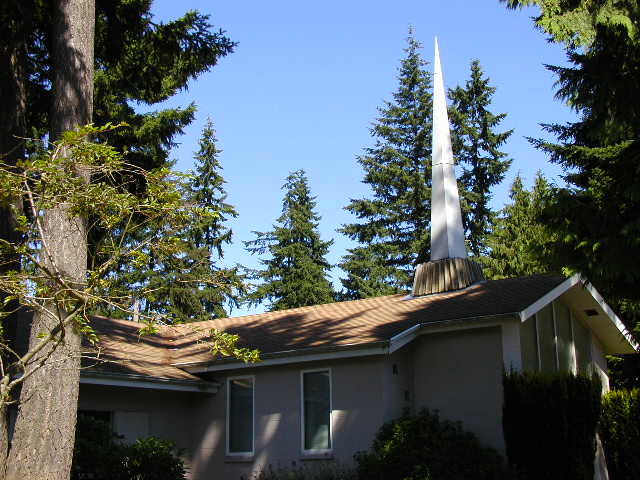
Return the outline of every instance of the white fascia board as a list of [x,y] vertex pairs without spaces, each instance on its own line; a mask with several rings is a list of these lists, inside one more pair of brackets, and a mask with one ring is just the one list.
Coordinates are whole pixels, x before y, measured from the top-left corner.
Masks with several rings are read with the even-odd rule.
[[279,356],[275,358],[267,358],[257,363],[245,363],[238,361],[234,361],[217,364],[171,364],[190,373],[200,373],[226,371],[248,368],[256,368],[279,365],[333,360],[376,355],[383,355],[389,353],[389,347],[385,341],[385,344],[366,348],[348,348],[337,351],[328,352],[303,354],[293,351],[289,354],[285,356]]
[[423,324],[417,324],[408,329],[399,333],[391,338],[389,342],[389,353],[393,353],[408,343],[414,340],[418,334],[419,330],[422,328]]
[[178,391],[206,393],[215,393],[219,390],[219,385],[212,382],[190,383],[167,379],[153,378],[146,378],[142,376],[128,376],[95,375],[81,374],[80,381],[81,384],[88,384],[110,386],[135,388]]
[[520,319],[523,322],[535,314],[548,304],[555,300],[574,286],[583,281],[583,280],[580,274],[575,274],[568,278],[560,284],[526,308],[519,313]]
[[618,330],[622,336],[626,339],[636,352],[640,351],[640,347],[619,318],[607,303],[602,296],[591,283],[587,282],[585,284],[585,288],[591,295],[606,315],[608,316],[612,323]]

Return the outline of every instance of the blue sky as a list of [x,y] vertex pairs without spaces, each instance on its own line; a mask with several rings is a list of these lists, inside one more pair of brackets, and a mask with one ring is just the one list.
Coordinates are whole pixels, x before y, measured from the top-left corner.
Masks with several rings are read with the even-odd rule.
[[[495,189],[494,208],[500,208],[507,200],[509,184],[519,171],[529,184],[538,169],[559,183],[561,171],[527,143],[525,137],[543,137],[539,122],[566,122],[574,118],[567,106],[554,98],[554,78],[542,64],[560,65],[566,63],[562,47],[548,43],[530,19],[536,10],[510,11],[496,0],[450,0],[394,1],[326,0],[322,2],[238,0],[231,2],[157,0],[152,7],[155,21],[168,21],[193,8],[211,16],[210,22],[239,44],[234,53],[225,58],[209,72],[190,83],[188,89],[166,102],[167,107],[197,103],[197,118],[180,139],[172,154],[180,170],[191,169],[200,133],[208,115],[214,120],[229,200],[240,214],[231,224],[235,240],[225,253],[225,263],[257,266],[258,259],[245,252],[242,241],[252,239],[251,230],[268,231],[280,213],[284,179],[290,172],[304,167],[322,219],[320,229],[323,239],[335,239],[328,260],[335,265],[352,243],[334,230],[354,218],[342,209],[352,199],[370,194],[361,181],[364,174],[355,157],[374,142],[368,131],[384,101],[390,99],[397,86],[397,71],[404,54],[408,26],[413,25],[415,37],[423,43],[422,57],[430,63],[433,59],[433,37],[438,37],[446,87],[454,87],[468,79],[470,61],[477,58],[496,89],[491,111],[508,114],[501,128],[516,130],[503,149],[514,161],[504,183]],[[235,310],[233,315],[263,311],[263,307]],[[338,287],[341,272],[337,267],[331,274]]]

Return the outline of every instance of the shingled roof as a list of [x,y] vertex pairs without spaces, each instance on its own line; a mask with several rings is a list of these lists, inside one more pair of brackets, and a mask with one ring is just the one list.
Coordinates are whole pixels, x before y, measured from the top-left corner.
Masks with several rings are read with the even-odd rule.
[[239,317],[219,319],[163,328],[157,335],[139,337],[140,324],[131,321],[96,318],[95,327],[100,335],[100,357],[103,361],[95,367],[102,371],[181,380],[199,380],[195,377],[177,366],[216,361],[201,340],[212,327],[241,337],[241,345],[259,349],[263,355],[302,350],[363,345],[385,341],[415,325],[452,320],[460,320],[519,313],[564,281],[559,276],[533,276],[483,282],[462,290],[415,298],[400,294],[353,301],[340,302]]
[[163,380],[193,382],[201,382],[200,378],[171,365],[171,351],[172,343],[165,334],[140,336],[141,323],[102,317],[93,317],[92,324],[99,335],[100,341],[96,346],[88,345],[85,341],[83,357],[83,366],[86,371],[96,374]]

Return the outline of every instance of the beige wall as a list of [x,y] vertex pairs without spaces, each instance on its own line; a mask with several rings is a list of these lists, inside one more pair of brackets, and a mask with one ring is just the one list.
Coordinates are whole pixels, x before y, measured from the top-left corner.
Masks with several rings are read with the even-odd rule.
[[[194,459],[192,472],[194,478],[203,479],[213,478],[234,479],[265,467],[270,463],[275,467],[289,467],[294,462],[298,464],[320,461],[303,455],[301,444],[301,376],[302,370],[330,367],[332,379],[332,423],[333,453],[331,457],[344,463],[351,462],[354,451],[368,449],[375,434],[385,419],[383,387],[386,378],[387,362],[381,358],[368,357],[351,360],[312,362],[296,365],[246,369],[214,377],[225,385],[214,398],[199,400],[193,410],[194,421],[193,440]],[[254,375],[254,400],[255,416],[254,455],[250,458],[240,459],[226,456],[226,379],[237,375]]]
[[490,327],[424,335],[416,340],[413,345],[414,393],[414,405],[416,409],[424,407],[440,411],[441,417],[462,422],[464,428],[475,433],[483,443],[504,452],[504,444],[502,432],[502,373],[503,369],[501,327]]
[[411,410],[413,405],[413,374],[412,349],[410,344],[386,357],[383,366],[382,388],[383,412],[383,421],[388,422],[401,416],[406,409]]

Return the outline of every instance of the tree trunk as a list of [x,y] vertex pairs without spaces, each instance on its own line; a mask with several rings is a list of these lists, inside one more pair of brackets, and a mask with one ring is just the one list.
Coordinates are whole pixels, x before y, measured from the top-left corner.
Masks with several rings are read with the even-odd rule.
[[[25,66],[27,46],[27,31],[32,19],[33,6],[31,2],[16,2],[8,1],[2,4],[2,18],[15,18],[11,25],[4,24],[2,31],[3,40],[0,44],[0,161],[6,164],[15,165],[17,160],[24,156],[24,143],[22,139],[26,134],[26,113],[27,105],[26,82],[26,70]],[[21,201],[6,207],[0,206],[0,239],[16,244],[20,238],[16,228],[17,224],[16,213],[22,210]],[[8,448],[8,419],[6,409],[0,410],[0,478],[4,478]],[[17,350],[15,342],[18,315],[14,314],[2,319],[3,338],[13,350]],[[0,264],[0,276],[10,270],[20,270],[19,256],[8,257],[4,255]],[[14,301],[4,306],[5,311],[12,311],[20,307]],[[5,356],[3,365],[9,365],[13,359]],[[0,302],[4,303],[4,298],[0,294]]]
[[[38,358],[50,355],[42,368],[25,380],[21,391],[18,415],[7,463],[6,480],[66,480],[69,476],[74,444],[78,394],[81,338],[70,326],[59,334],[60,343],[43,349]],[[95,13],[95,0],[55,0],[54,7],[52,44],[53,84],[53,103],[51,113],[51,138],[57,138],[63,132],[91,122],[93,87],[93,56]],[[45,212],[42,219],[44,240],[48,245],[52,261],[68,280],[77,284],[85,281],[87,258],[86,221],[82,218],[71,218],[65,204]],[[59,316],[37,312],[34,316],[29,343],[31,349],[40,342],[38,333],[51,331],[59,322]],[[82,170],[75,173],[88,180]]]

